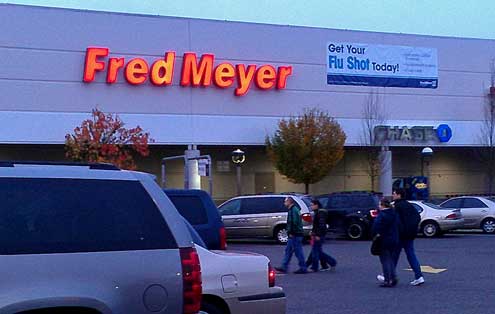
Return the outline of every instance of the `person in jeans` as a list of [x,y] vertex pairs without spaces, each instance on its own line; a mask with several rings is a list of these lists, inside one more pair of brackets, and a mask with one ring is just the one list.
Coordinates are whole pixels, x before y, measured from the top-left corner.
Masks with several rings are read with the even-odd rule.
[[288,208],[287,223],[287,227],[288,241],[285,250],[285,254],[282,263],[281,267],[275,267],[276,270],[282,273],[286,273],[288,269],[289,264],[293,254],[295,254],[298,260],[299,264],[299,269],[293,273],[300,274],[307,273],[307,269],[305,263],[304,255],[302,247],[302,243],[304,234],[303,231],[302,220],[300,212],[300,208],[291,197],[287,197],[284,201],[284,205]]
[[311,234],[312,238],[312,249],[310,257],[306,263],[308,266],[308,261],[311,260],[311,268],[314,272],[318,272],[318,263],[320,262],[322,265],[322,269],[329,269],[328,265],[334,268],[337,264],[337,261],[331,256],[323,252],[322,248],[325,238],[327,230],[327,218],[328,214],[326,210],[322,208],[321,204],[318,200],[314,199],[311,202],[311,208],[314,212],[313,221],[313,226]]
[[395,264],[397,265],[402,249],[404,249],[409,263],[415,275],[415,279],[409,283],[414,286],[420,285],[425,282],[421,269],[420,264],[416,256],[414,246],[414,240],[418,232],[418,229],[421,218],[418,212],[405,198],[405,191],[402,189],[393,190],[392,196],[394,203],[394,207],[399,217],[400,225],[399,231],[400,245],[395,254]]
[[381,253],[379,256],[382,267],[384,277],[380,286],[383,287],[394,287],[397,283],[395,255],[398,249],[399,243],[399,227],[398,223],[399,219],[397,214],[394,208],[391,208],[390,201],[384,199],[380,201],[380,212],[378,216],[375,220],[372,227],[372,232],[373,238],[378,237],[381,239]]

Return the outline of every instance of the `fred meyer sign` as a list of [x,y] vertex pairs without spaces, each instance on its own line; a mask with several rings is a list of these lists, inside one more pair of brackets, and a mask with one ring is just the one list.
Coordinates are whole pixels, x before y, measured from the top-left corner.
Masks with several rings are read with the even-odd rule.
[[[213,84],[219,88],[226,88],[233,87],[235,96],[242,96],[247,94],[253,82],[259,90],[285,89],[288,77],[292,74],[292,66],[280,66],[276,69],[273,65],[251,65],[238,64],[234,65],[226,62],[214,65],[214,54],[202,54],[199,59],[195,53],[187,52],[183,55],[180,79],[180,86],[207,87]],[[90,83],[94,81],[96,75],[104,75],[108,84],[113,84],[117,82],[118,77],[123,75],[128,83],[134,85],[141,85],[147,81],[156,86],[164,86],[171,85],[175,71],[175,52],[166,52],[163,57],[156,60],[151,64],[142,58],[134,58],[126,61],[123,57],[113,57],[107,58],[109,54],[109,49],[104,47],[89,47],[86,51],[83,82]]]
[[329,42],[327,45],[327,84],[340,85],[351,85],[397,87],[426,88],[437,88],[438,82],[437,50],[433,48],[410,47],[406,46],[374,45],[357,43],[335,42]]

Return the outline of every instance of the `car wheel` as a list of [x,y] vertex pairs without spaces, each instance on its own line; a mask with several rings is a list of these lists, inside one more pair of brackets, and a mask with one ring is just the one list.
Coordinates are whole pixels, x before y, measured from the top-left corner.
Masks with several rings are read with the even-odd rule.
[[350,239],[355,240],[363,239],[365,234],[365,228],[363,224],[357,221],[352,221],[347,227],[347,232],[346,230],[347,235]]
[[481,227],[484,233],[495,233],[495,219],[492,218],[488,218],[482,221]]
[[288,237],[287,230],[285,226],[281,226],[276,228],[274,233],[275,235],[275,240],[280,244],[286,244],[288,241]]
[[228,314],[223,312],[222,311],[220,308],[213,304],[207,303],[202,303],[201,308],[199,313],[202,314]]
[[435,237],[439,235],[440,234],[440,230],[438,225],[437,223],[432,221],[427,221],[429,222],[424,223],[421,230],[423,235],[426,237]]

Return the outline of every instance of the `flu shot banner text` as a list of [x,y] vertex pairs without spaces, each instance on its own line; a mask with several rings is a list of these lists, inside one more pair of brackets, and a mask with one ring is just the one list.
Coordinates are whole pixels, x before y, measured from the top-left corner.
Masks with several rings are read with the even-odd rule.
[[374,86],[393,87],[426,88],[438,88],[438,75],[437,52],[435,48],[384,45],[377,45],[357,43],[335,42],[328,42],[327,47],[327,84],[336,85]]

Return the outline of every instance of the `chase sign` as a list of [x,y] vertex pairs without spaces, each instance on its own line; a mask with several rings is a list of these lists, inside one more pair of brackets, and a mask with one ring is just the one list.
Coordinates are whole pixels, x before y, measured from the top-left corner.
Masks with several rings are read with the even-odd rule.
[[452,130],[448,124],[441,124],[436,127],[432,126],[383,126],[381,125],[374,128],[375,135],[379,141],[389,141],[412,142],[426,142],[437,141],[441,143],[449,142],[453,135]]

